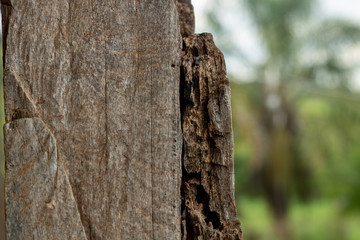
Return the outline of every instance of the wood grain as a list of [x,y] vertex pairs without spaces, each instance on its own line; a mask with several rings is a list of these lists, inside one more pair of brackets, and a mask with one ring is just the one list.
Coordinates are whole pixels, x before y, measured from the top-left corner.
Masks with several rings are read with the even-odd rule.
[[[39,136],[46,130],[50,132],[57,150],[56,165],[65,175],[44,174],[50,170],[47,161],[36,171],[28,171],[27,167],[14,175],[8,173],[6,181],[8,239],[53,239],[42,237],[53,233],[51,226],[60,226],[60,222],[74,225],[66,231],[58,230],[58,239],[66,239],[69,231],[77,232],[83,228],[88,239],[180,239],[180,229],[181,137],[179,96],[180,38],[175,1],[155,0],[140,1],[92,0],[71,1],[63,0],[16,0],[3,3],[5,40],[5,100],[6,120],[8,128],[18,122],[27,122],[15,130],[6,132],[7,172],[11,171],[10,163],[21,166],[27,166],[27,160],[11,153],[21,152],[21,145],[14,144],[21,136]],[[65,211],[66,215],[54,214],[45,219],[38,217],[45,205],[43,188],[54,189],[54,195],[74,200],[77,213],[61,204],[56,198],[52,199],[57,213]],[[50,151],[40,138],[34,137],[30,143],[46,151]],[[42,130],[27,128],[35,119],[47,127]],[[29,170],[40,164],[40,157],[35,157],[30,164]],[[53,188],[62,184],[67,178],[69,185]],[[19,223],[30,227],[15,228]]]

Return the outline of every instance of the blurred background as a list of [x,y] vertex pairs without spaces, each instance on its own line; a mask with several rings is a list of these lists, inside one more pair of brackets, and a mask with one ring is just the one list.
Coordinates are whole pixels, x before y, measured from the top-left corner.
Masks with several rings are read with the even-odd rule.
[[360,240],[360,77],[360,15],[358,11],[360,2],[353,0],[193,0],[196,19],[196,32],[213,32],[215,42],[224,53],[232,89],[233,124],[235,143],[235,174],[236,200],[245,240],[322,240]]
[[[352,0],[193,0],[196,13],[196,32],[212,32],[216,43],[225,55],[232,87],[233,123],[235,142],[235,174],[236,200],[245,240],[360,240],[360,106],[360,31],[360,16],[358,12],[359,2]],[[4,169],[3,138],[1,126],[0,137],[0,199],[2,201]],[[0,126],[4,124],[2,80],[0,86]],[[0,200],[0,239],[3,232],[3,206]]]

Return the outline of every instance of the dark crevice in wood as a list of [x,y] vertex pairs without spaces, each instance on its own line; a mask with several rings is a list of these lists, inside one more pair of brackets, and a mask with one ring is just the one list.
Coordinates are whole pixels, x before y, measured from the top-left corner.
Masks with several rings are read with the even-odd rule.
[[6,62],[5,56],[7,44],[7,39],[9,27],[9,21],[13,10],[13,6],[12,6],[10,1],[9,0],[7,1],[2,1],[1,4],[2,23],[2,34],[3,52],[3,66],[5,66],[5,60]]
[[196,200],[198,203],[203,205],[203,212],[206,217],[205,220],[208,225],[211,223],[214,229],[219,229],[220,231],[223,227],[220,221],[220,218],[219,213],[218,213],[215,211],[211,211],[209,205],[209,194],[207,193],[202,185],[198,185],[197,187],[197,191]]
[[185,106],[187,105],[187,101],[191,101],[190,95],[191,93],[191,88],[186,84],[185,79],[185,70],[184,66],[180,66],[180,88],[179,86],[180,94],[179,93],[180,101],[180,108],[181,116],[182,116],[185,110]]
[[1,0],[1,5],[12,6],[11,0]]

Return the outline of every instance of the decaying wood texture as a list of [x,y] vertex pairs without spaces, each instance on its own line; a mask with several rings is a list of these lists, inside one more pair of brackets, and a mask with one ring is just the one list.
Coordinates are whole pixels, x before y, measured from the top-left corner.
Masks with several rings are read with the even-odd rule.
[[233,193],[233,148],[229,83],[226,77],[223,55],[215,46],[210,34],[194,35],[194,16],[191,0],[146,0],[142,1],[124,0],[81,0],[77,1],[59,0],[1,0],[2,6],[5,63],[4,74],[6,123],[5,127],[6,177],[6,226],[8,239],[154,239],[241,239],[241,229],[237,219]]
[[234,200],[233,157],[233,140],[231,122],[230,91],[229,82],[226,77],[225,66],[222,53],[217,49],[210,34],[200,34],[183,38],[183,55],[181,72],[182,106],[183,148],[183,160],[182,193],[184,201],[182,213],[183,233],[184,239],[241,239],[241,233],[240,224],[237,218],[236,208]]
[[231,120],[230,89],[229,82],[226,76],[226,69],[223,54],[215,45],[211,34],[193,34],[194,25],[193,14],[188,14],[192,9],[191,0],[181,0],[178,6],[181,24],[181,33],[183,37],[183,43],[181,73],[181,104],[183,137],[182,170],[182,236],[183,240],[202,239],[230,239],[239,240],[243,237],[240,225],[238,220],[234,198],[233,160],[233,140]]
[[6,157],[6,187],[7,235],[9,239],[180,239],[181,136],[179,94],[179,75],[181,46],[175,1],[161,0],[133,1],[87,0],[76,1],[60,0],[12,0],[2,1],[5,59]]
[[194,9],[192,5],[191,0],[177,0],[177,6],[179,18],[181,35],[182,37],[186,37],[190,35],[194,34],[195,28],[195,22]]

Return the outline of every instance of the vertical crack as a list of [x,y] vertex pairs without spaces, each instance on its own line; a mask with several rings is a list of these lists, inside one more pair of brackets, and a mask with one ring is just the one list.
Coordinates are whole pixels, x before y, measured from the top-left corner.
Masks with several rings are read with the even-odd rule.
[[9,27],[10,19],[13,10],[14,10],[10,0],[1,0],[1,5],[2,23],[2,29],[3,37],[2,35],[3,47],[3,66],[5,66],[6,58],[5,59],[6,54],[7,44],[7,39]]

